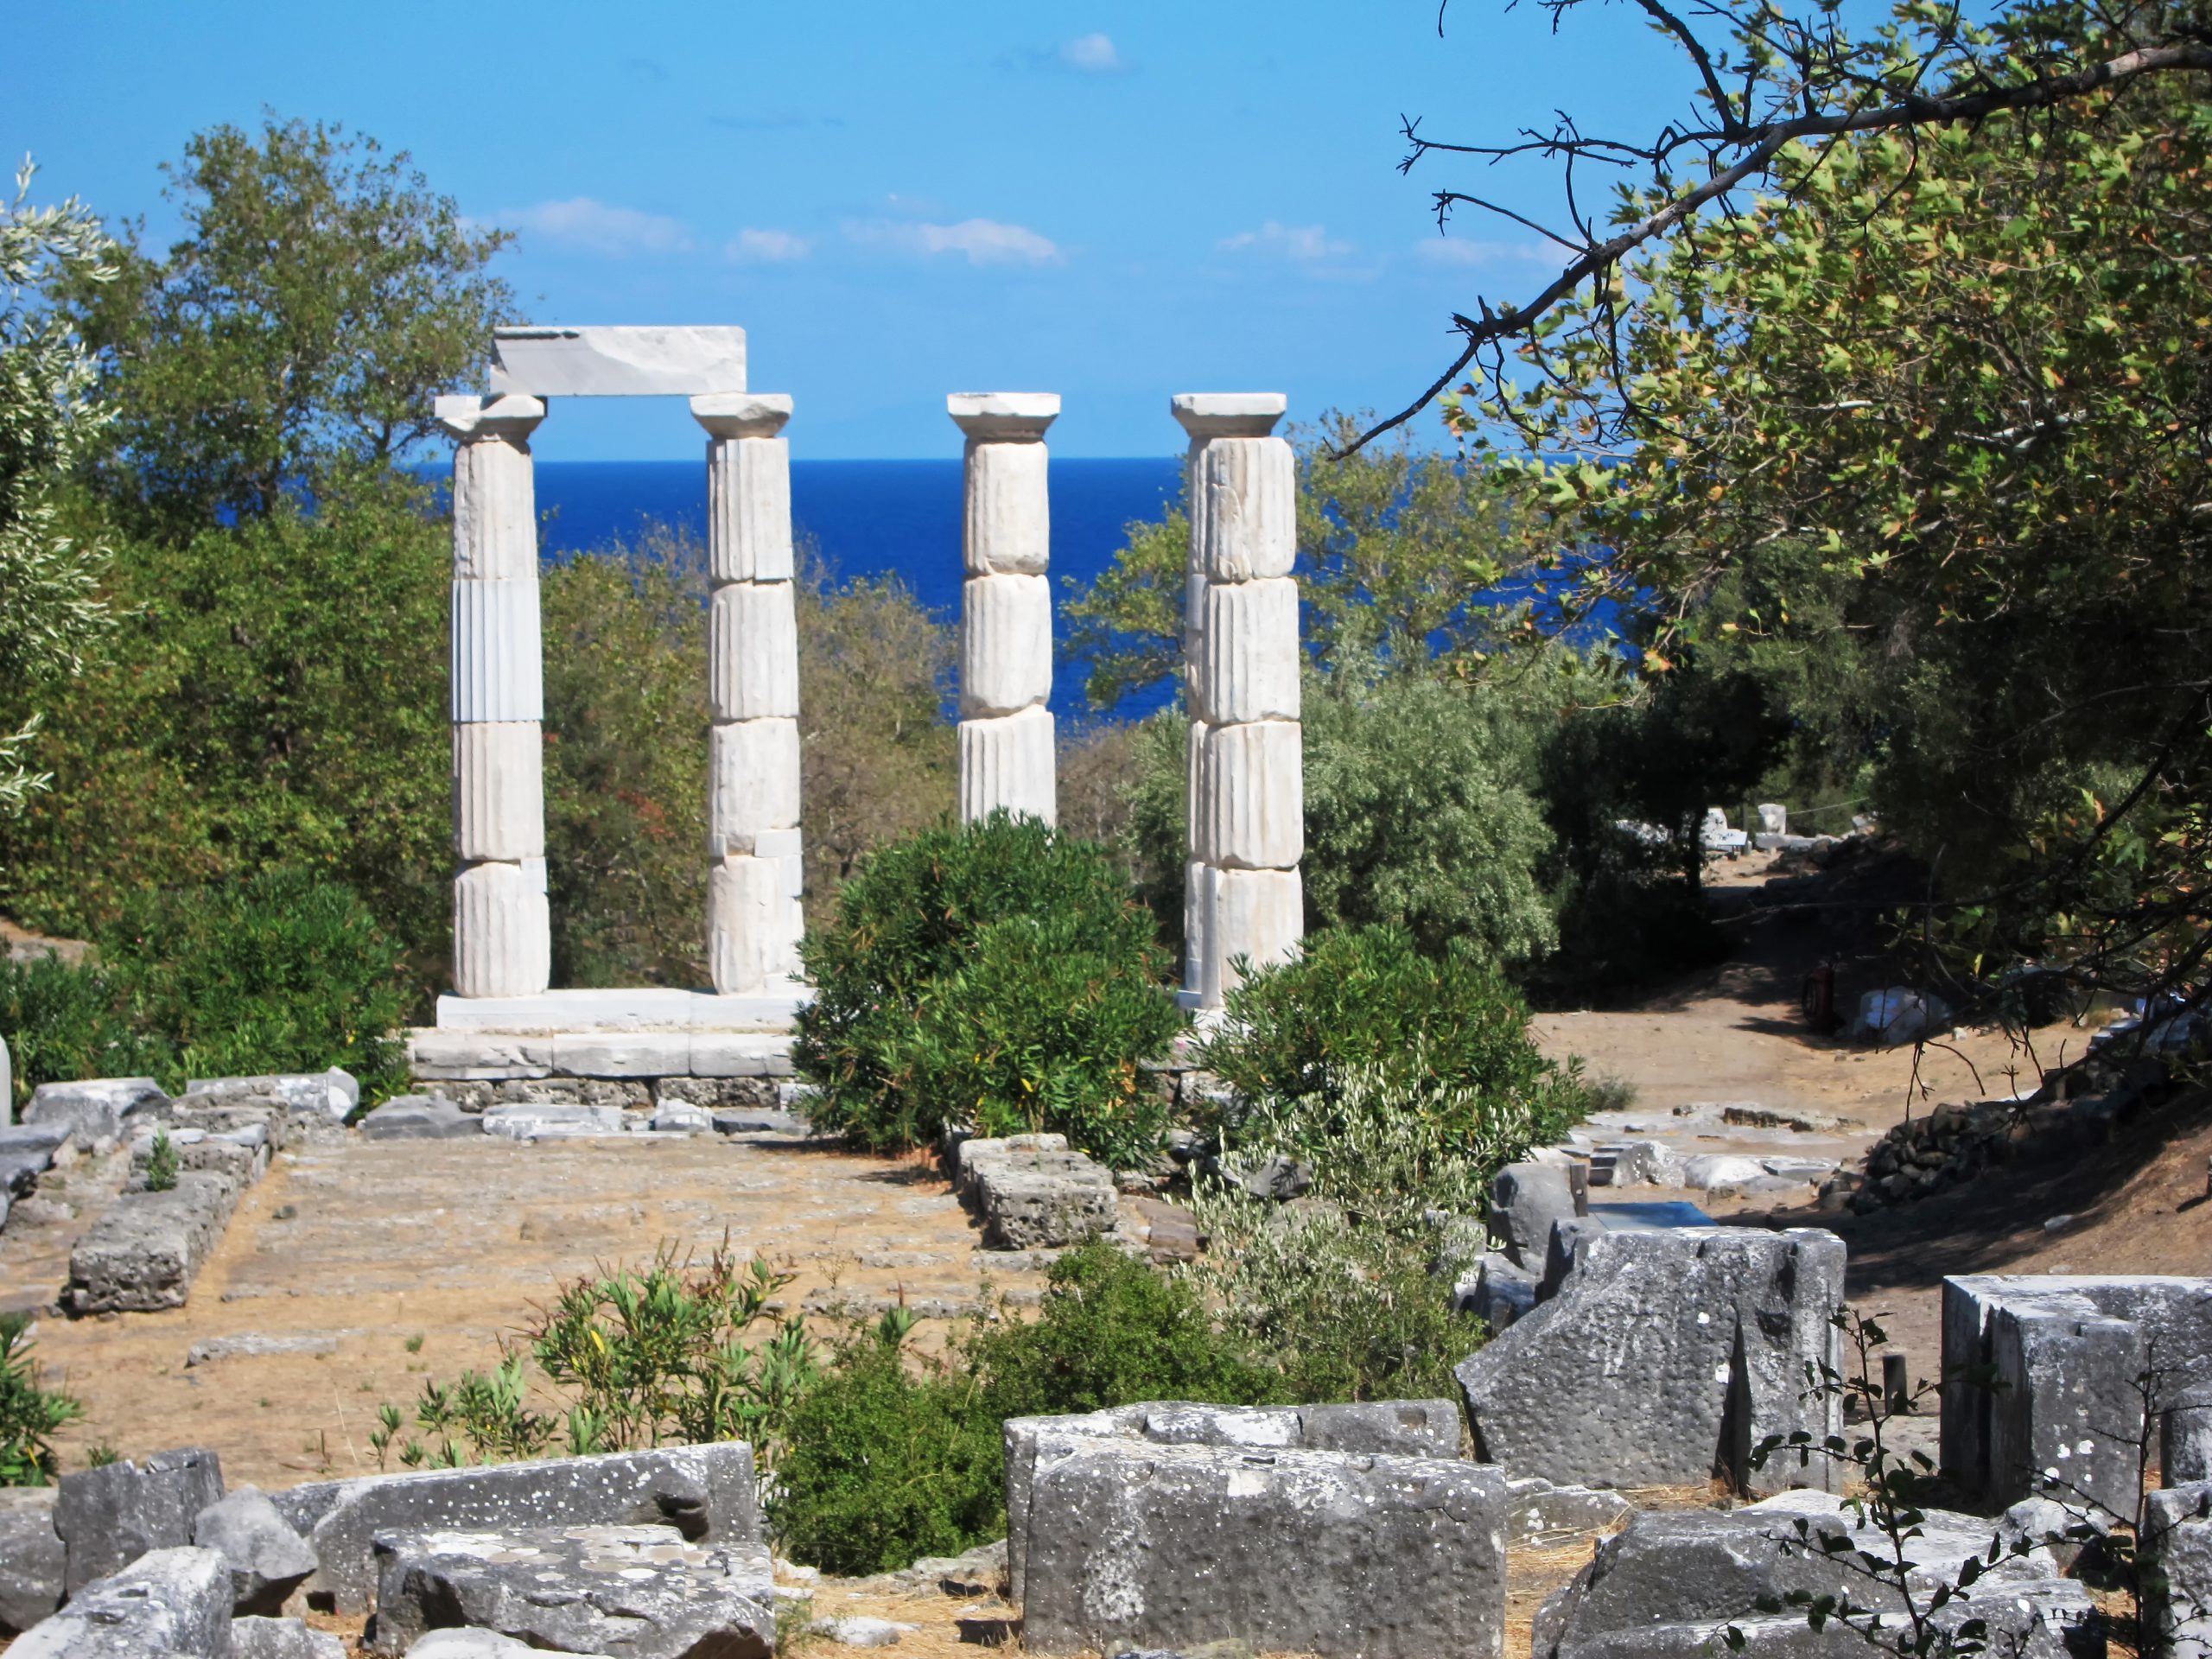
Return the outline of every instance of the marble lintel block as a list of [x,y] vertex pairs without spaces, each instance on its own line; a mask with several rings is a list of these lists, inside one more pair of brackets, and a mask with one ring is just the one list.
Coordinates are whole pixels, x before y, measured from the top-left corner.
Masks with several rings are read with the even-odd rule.
[[977,822],[1001,808],[1015,816],[1035,817],[1048,824],[1057,823],[1055,719],[1047,708],[1033,707],[1011,715],[963,720],[957,734],[959,808],[962,823]]
[[970,438],[965,448],[963,552],[966,573],[971,576],[998,575],[1043,575],[1048,568],[1050,525],[1046,446],[1041,442],[987,442]]
[[1210,869],[1211,903],[1206,921],[1205,982],[1200,991],[1207,1006],[1217,1006],[1244,978],[1236,961],[1245,957],[1255,969],[1290,960],[1303,937],[1302,889],[1296,870],[1243,870],[1216,868]]
[[1200,828],[1199,857],[1225,869],[1291,869],[1299,863],[1303,849],[1302,728],[1294,721],[1267,721],[1211,728],[1205,741],[1199,786],[1193,797],[1193,819]]
[[972,576],[963,583],[960,645],[959,709],[963,718],[1005,715],[1045,702],[1051,693],[1052,662],[1052,607],[1048,579],[1042,575]]
[[534,571],[527,576],[454,582],[451,598],[450,675],[451,718],[457,722],[537,721],[543,716],[538,581]]
[[740,856],[720,860],[709,871],[708,956],[715,989],[726,995],[759,991],[772,976],[791,972],[796,967],[796,940],[790,932],[790,908],[783,892],[784,874],[778,859]]
[[801,743],[796,719],[772,718],[714,725],[709,734],[709,855],[715,857],[752,854],[758,838],[767,832],[796,829],[800,822]]
[[710,596],[709,620],[709,700],[715,721],[746,721],[766,718],[796,718],[799,712],[799,682],[793,583],[780,582],[734,582],[715,588]]
[[1240,582],[1209,582],[1205,597],[1205,621],[1198,677],[1197,709],[1208,721],[1219,725],[1264,720],[1296,720],[1300,714],[1299,589],[1295,578],[1281,577]]
[[528,996],[543,993],[549,987],[550,966],[550,912],[540,860],[534,873],[523,861],[487,861],[465,867],[454,880],[453,979],[456,995],[464,997]]
[[1203,493],[1193,508],[1205,524],[1203,538],[1205,575],[1213,582],[1241,582],[1290,576],[1296,552],[1296,485],[1294,456],[1287,442],[1275,437],[1219,438],[1206,444],[1203,458]]
[[465,580],[535,579],[538,568],[533,462],[528,444],[519,438],[479,437],[455,446],[453,491],[454,576]]
[[788,441],[779,437],[709,438],[707,447],[709,533],[709,577],[714,582],[788,582],[795,575],[790,494]]
[[455,724],[452,728],[454,840],[456,857],[463,862],[543,857],[544,847],[542,727],[536,721]]

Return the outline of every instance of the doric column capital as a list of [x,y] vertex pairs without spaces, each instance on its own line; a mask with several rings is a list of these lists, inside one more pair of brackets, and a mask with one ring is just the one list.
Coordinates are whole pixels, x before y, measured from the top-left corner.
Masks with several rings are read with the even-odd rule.
[[1287,396],[1278,392],[1190,393],[1174,395],[1170,401],[1173,415],[1194,441],[1202,442],[1217,438],[1269,436],[1287,410]]
[[1061,400],[1058,393],[969,392],[950,394],[947,399],[948,413],[971,441],[982,442],[1039,442],[1061,410]]
[[774,438],[791,417],[794,404],[790,395],[741,392],[720,392],[693,396],[689,402],[693,417],[715,438]]
[[490,439],[516,442],[525,440],[547,413],[543,399],[525,395],[509,394],[491,397],[472,395],[443,395],[435,399],[434,416],[444,431],[460,443]]

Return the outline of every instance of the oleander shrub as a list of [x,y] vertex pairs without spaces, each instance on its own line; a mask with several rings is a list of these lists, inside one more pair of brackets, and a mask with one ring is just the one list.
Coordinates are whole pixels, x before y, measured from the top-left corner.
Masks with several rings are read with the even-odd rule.
[[46,1486],[59,1471],[49,1437],[81,1414],[79,1404],[65,1392],[45,1388],[32,1356],[34,1345],[27,1335],[33,1316],[21,1312],[0,1314],[0,1486]]
[[20,1108],[39,1084],[90,1077],[149,1075],[169,1063],[168,1046],[134,1027],[127,1014],[124,995],[105,969],[96,963],[73,964],[48,956],[25,961],[0,961],[0,1033],[10,1048],[16,1107]]
[[1526,1146],[1552,1140],[1586,1113],[1588,1091],[1576,1061],[1562,1065],[1546,1058],[1532,1039],[1528,1007],[1494,959],[1478,947],[1456,940],[1437,955],[1423,955],[1408,929],[1394,924],[1312,934],[1296,959],[1253,975],[1228,995],[1224,1022],[1201,1047],[1200,1060],[1246,1103],[1331,1097],[1351,1067],[1372,1067],[1382,1084],[1401,1084],[1446,1129],[1474,1139]]
[[895,1313],[846,1340],[791,1415],[790,1440],[768,1500],[771,1525],[785,1554],[843,1576],[899,1569],[922,1555],[957,1554],[1004,1534],[1002,1422],[1008,1416],[1066,1414],[1159,1398],[1255,1404],[1284,1398],[1281,1377],[1223,1336],[1190,1283],[1163,1275],[1100,1242],[1069,1252],[1054,1265],[1036,1319],[980,1320],[957,1334],[941,1355],[918,1354],[906,1340],[912,1320]]
[[980,824],[930,830],[873,854],[839,891],[836,916],[804,946],[817,997],[800,1018],[793,1054],[800,1071],[823,1091],[812,1108],[814,1122],[878,1150],[909,1147],[933,1141],[947,1121],[964,1122],[988,1134],[1057,1129],[1082,1148],[1121,1166],[1155,1150],[1165,1108],[1147,1090],[1141,1064],[1164,1052],[1181,1027],[1152,918],[1102,847],[1000,812]]

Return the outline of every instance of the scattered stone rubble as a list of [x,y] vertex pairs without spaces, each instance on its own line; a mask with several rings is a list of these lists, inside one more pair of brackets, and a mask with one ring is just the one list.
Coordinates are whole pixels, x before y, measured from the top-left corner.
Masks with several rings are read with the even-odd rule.
[[[1941,1467],[1966,1490],[1998,1506],[2043,1494],[2132,1520],[2136,1510],[2138,1440],[2159,1427],[2158,1418],[2171,1407],[2186,1407],[2183,1389],[2212,1369],[2212,1279],[2170,1276],[2044,1276],[1971,1275],[1946,1278],[1942,1292]],[[2185,1417],[2175,1438],[2186,1440]]]
[[[270,1495],[245,1486],[226,1495],[214,1453],[194,1447],[64,1477],[54,1491],[9,1496],[0,1505],[0,1636],[22,1632],[11,1652],[54,1659],[105,1659],[125,1654],[232,1655],[235,1659],[340,1659],[332,1640],[281,1614],[287,1606],[378,1615],[371,1634],[380,1652],[442,1653],[454,1659],[550,1647],[576,1653],[764,1659],[774,1644],[770,1562],[761,1538],[751,1448],[735,1442],[477,1468],[424,1471],[317,1484]],[[426,1630],[455,1624],[477,1627],[470,1642],[416,1643]]]
[[[1726,1514],[1706,1510],[1637,1513],[1624,1530],[1599,1542],[1592,1560],[1539,1611],[1534,1624],[1533,1659],[1691,1659],[1726,1650],[1722,1636],[1732,1626],[1740,1632],[1748,1655],[1835,1655],[1843,1659],[1867,1652],[1866,1637],[1836,1620],[1815,1632],[1801,1607],[1759,1612],[1762,1598],[1772,1605],[1796,1591],[1815,1596],[1848,1593],[1859,1604],[1884,1610],[1894,1624],[1903,1598],[1854,1568],[1852,1551],[1834,1554],[1818,1547],[1818,1538],[1836,1534],[1885,1560],[1887,1548],[1832,1496],[1796,1491]],[[1987,1621],[1989,1650],[2033,1659],[2073,1659],[2103,1648],[2090,1595],[2078,1582],[2063,1577],[2048,1551],[2001,1559],[1980,1577],[1974,1590],[1938,1618],[1953,1627],[1970,1617]],[[1913,1582],[1926,1605],[1940,1583],[1955,1583],[1967,1558],[1988,1551],[1990,1522],[1971,1516],[1930,1511],[1912,1542]]]
[[1827,1397],[1804,1398],[1807,1363],[1840,1367],[1840,1336],[1828,1321],[1843,1302],[1843,1243],[1827,1231],[1703,1228],[1642,1231],[1606,1231],[1592,1219],[1554,1221],[1534,1306],[1456,1369],[1478,1453],[1516,1475],[1577,1485],[1642,1486],[1700,1484],[1719,1477],[1741,1491],[1834,1478],[1827,1469],[1753,1471],[1750,1452],[1764,1436],[1807,1431],[1817,1440],[1841,1431],[1840,1404]]

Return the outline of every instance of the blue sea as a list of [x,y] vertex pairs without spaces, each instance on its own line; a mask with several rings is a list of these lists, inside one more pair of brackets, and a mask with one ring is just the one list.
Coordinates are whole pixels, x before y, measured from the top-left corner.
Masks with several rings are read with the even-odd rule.
[[[792,461],[791,482],[794,533],[812,542],[838,575],[897,575],[926,606],[956,619],[962,579],[963,467],[958,458],[915,461]],[[687,527],[702,539],[706,533],[704,463],[695,461],[539,461],[535,473],[542,555],[552,561],[636,537],[651,522]],[[1050,463],[1051,560],[1057,600],[1062,575],[1088,583],[1110,564],[1131,521],[1158,518],[1180,494],[1180,458],[1066,459],[1055,456]],[[1084,664],[1064,658],[1057,666],[1052,707],[1065,720],[1084,713]],[[1126,702],[1122,715],[1142,712],[1159,698]]]

